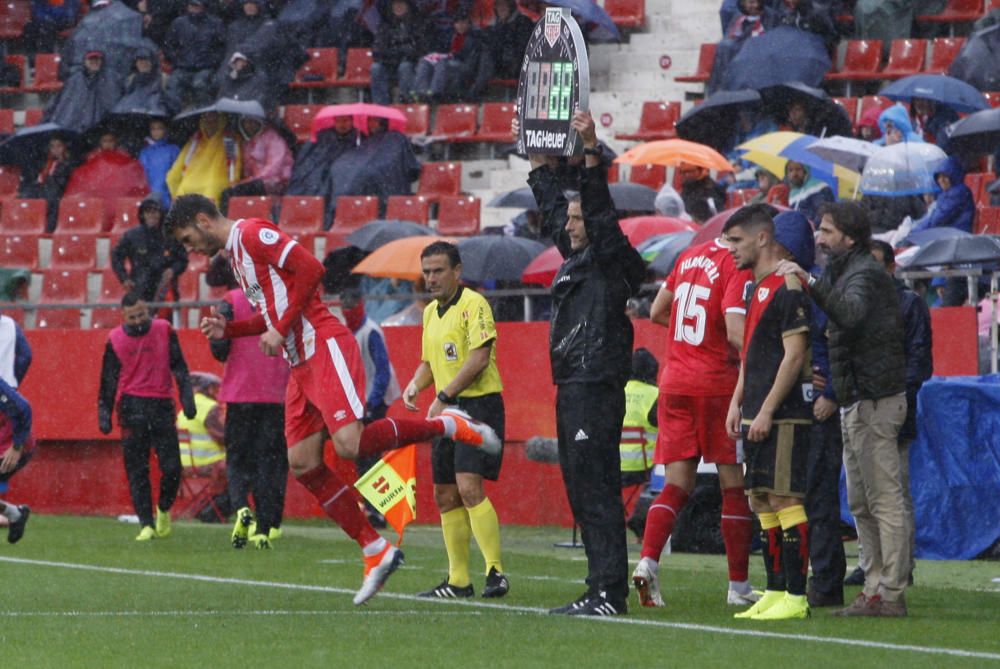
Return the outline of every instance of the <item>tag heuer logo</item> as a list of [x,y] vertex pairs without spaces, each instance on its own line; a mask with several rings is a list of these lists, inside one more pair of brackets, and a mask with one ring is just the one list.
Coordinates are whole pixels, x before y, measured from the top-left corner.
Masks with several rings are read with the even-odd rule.
[[757,296],[759,302],[763,302],[768,297],[769,293],[769,288],[763,287],[758,290]]
[[562,15],[561,9],[559,7],[546,9],[545,20],[545,38],[550,47],[554,47],[559,38]]

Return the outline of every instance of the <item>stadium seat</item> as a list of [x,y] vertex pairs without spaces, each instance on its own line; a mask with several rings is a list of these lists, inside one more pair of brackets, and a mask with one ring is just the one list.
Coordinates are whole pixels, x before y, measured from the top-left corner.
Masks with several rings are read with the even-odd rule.
[[858,119],[861,120],[872,107],[877,107],[881,109],[886,109],[894,104],[893,100],[877,95],[866,95],[859,99],[859,114]]
[[853,126],[857,125],[858,119],[859,99],[854,97],[833,97],[833,101],[844,108]]
[[[15,66],[20,73],[20,84],[17,86],[12,86],[0,87],[0,94],[20,92],[23,89],[25,82],[26,60],[24,55],[7,55],[5,58],[6,63]],[[1,28],[4,23],[0,23]]]
[[753,188],[747,188],[745,189],[737,189],[728,191],[727,196],[727,208],[741,207],[749,203],[749,201],[760,193],[759,189]]
[[93,234],[58,231],[52,235],[52,245],[50,263],[51,269],[96,269],[96,244],[97,236]]
[[897,79],[917,74],[923,70],[925,64],[927,48],[927,39],[900,39],[892,41],[887,65],[880,75],[882,79]]
[[461,164],[456,162],[430,162],[422,164],[417,194],[425,197],[432,202],[436,202],[441,195],[458,195],[461,191]]
[[189,258],[186,272],[204,272],[208,270],[210,259],[208,256],[200,253],[189,253],[187,258]]
[[666,181],[666,167],[662,165],[632,165],[629,177],[629,182],[644,185],[658,191]]
[[845,53],[843,66],[838,70],[826,74],[824,79],[847,81],[847,95],[851,95],[851,81],[862,81],[879,78],[878,71],[881,61],[882,41],[874,39],[848,40]]
[[619,180],[619,163],[612,163],[608,169],[608,183],[617,183]]
[[494,0],[480,0],[473,3],[470,12],[470,17],[474,24],[481,28],[485,28],[493,23],[495,17],[494,10]]
[[323,197],[309,196],[283,196],[281,203],[281,210],[278,224],[286,233],[299,232],[312,233],[322,230],[325,213],[325,202]]
[[200,284],[201,272],[186,271],[178,277],[178,289],[179,295],[175,296],[177,301],[183,301],[188,302],[200,300]]
[[16,197],[20,182],[20,169],[18,166],[4,165],[0,165],[0,200]]
[[99,233],[103,230],[105,218],[104,200],[97,198],[71,197],[62,199],[60,203],[56,229],[62,232],[91,233]]
[[331,230],[336,232],[347,233],[360,229],[367,222],[378,219],[379,198],[375,196],[342,196],[337,198],[334,222]]
[[477,125],[478,108],[472,105],[464,104],[438,105],[431,136],[435,139],[450,142],[463,142],[474,141]]
[[122,324],[121,308],[109,307],[106,308],[95,308],[91,309],[91,329],[113,329]]
[[605,12],[611,17],[616,26],[623,28],[633,29],[642,27],[645,23],[645,0],[605,0],[604,5]]
[[0,232],[7,233],[36,234],[44,234],[46,225],[46,201],[39,199],[11,199],[4,202],[0,214]]
[[984,5],[983,0],[948,0],[947,4],[942,12],[932,15],[918,15],[915,20],[922,23],[972,23],[984,15]]
[[388,197],[385,219],[390,220],[401,220],[414,222],[427,225],[430,218],[430,209],[431,203],[426,197],[418,195],[398,195]]
[[321,234],[325,241],[325,253],[329,253],[333,250],[346,247],[348,244],[346,240],[347,235],[342,232],[330,231]]
[[295,75],[295,79],[290,83],[290,88],[312,89],[333,87],[337,78],[338,62],[338,50],[334,48],[314,48],[308,50],[309,60],[301,66]]
[[60,55],[56,53],[40,53],[35,56],[33,83],[24,87],[25,92],[53,92],[58,91],[63,87],[63,83],[59,78]]
[[1000,235],[1000,207],[982,207],[977,210],[976,223],[974,227],[974,233],[979,234]]
[[458,236],[465,236],[478,234],[480,227],[480,199],[472,196],[443,196],[440,200],[438,212],[437,232],[441,235]]
[[[123,296],[125,292],[124,288],[112,268],[108,267],[101,270],[101,285],[97,299],[97,303],[109,303],[118,304]],[[120,322],[120,314],[118,317]]]
[[[70,303],[85,303],[87,296],[87,283],[88,271],[83,269],[49,269],[42,272],[42,284],[40,302],[49,304]],[[80,325],[80,309],[50,309],[44,308],[38,310],[36,318],[36,327],[43,328],[78,329]]]
[[346,56],[344,77],[336,82],[336,86],[368,88],[370,84],[370,73],[373,62],[371,48],[349,48]]
[[965,185],[968,186],[977,205],[987,205],[986,188],[995,178],[992,173],[984,172],[968,172],[965,177]]
[[963,37],[945,37],[934,39],[931,43],[931,49],[929,62],[925,70],[926,73],[935,74],[945,74],[952,62],[961,50],[967,40]]
[[37,108],[29,108],[24,110],[24,127],[39,125],[42,121],[45,109],[36,107]]
[[483,104],[483,113],[482,122],[474,139],[479,142],[502,143],[512,143],[511,130],[511,121],[516,114],[516,104],[507,102],[492,102]]
[[111,208],[111,226],[107,231],[114,235],[120,235],[140,222],[138,218],[138,209],[141,202],[139,199],[126,197],[116,199]]
[[311,136],[311,128],[314,116],[323,107],[320,105],[285,105],[284,109],[283,118],[285,124],[296,137],[297,141],[302,142],[309,141]]
[[19,38],[23,35],[24,29],[31,17],[31,4],[22,0],[4,0],[0,5],[0,40],[14,40]]
[[246,218],[256,218],[268,220],[272,220],[275,207],[278,201],[276,197],[266,196],[253,196],[249,197],[234,197],[229,200],[227,216],[231,219],[236,220]]
[[14,123],[14,109],[0,109],[0,136],[13,134],[15,130]]
[[430,109],[429,105],[423,104],[396,104],[391,106],[402,112],[406,117],[406,126],[403,133],[410,136],[422,136],[427,134],[430,126]]
[[25,268],[32,269],[37,268],[39,256],[38,249],[38,236],[29,234],[5,234],[0,236],[0,267],[9,268]]
[[982,93],[992,108],[1000,107],[1000,92],[996,91],[992,91],[988,92]]
[[677,102],[648,101],[643,103],[638,130],[634,133],[616,133],[615,137],[620,140],[649,141],[676,138],[675,124],[680,116],[681,104]]
[[710,79],[713,66],[715,53],[717,44],[713,43],[701,43],[696,71],[693,75],[682,76],[673,78],[676,82],[687,83],[702,83],[706,82]]

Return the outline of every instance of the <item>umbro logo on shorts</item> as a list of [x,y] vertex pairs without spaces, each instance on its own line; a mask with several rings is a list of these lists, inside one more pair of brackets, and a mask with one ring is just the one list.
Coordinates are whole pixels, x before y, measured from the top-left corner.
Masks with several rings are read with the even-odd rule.
[[575,441],[580,441],[589,440],[589,437],[583,429],[579,429],[575,436]]

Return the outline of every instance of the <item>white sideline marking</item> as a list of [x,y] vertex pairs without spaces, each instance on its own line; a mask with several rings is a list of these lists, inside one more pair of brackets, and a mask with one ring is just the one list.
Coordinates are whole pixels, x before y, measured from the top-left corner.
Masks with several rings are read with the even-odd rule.
[[[427,616],[428,612],[424,610],[378,611],[308,610],[268,610],[246,611],[201,610],[191,611],[178,610],[174,611],[38,611],[34,612],[0,611],[0,618],[54,617],[185,617],[246,616],[322,616],[360,615],[386,617]],[[469,612],[441,612],[432,615],[457,616],[467,616]],[[472,612],[473,615],[482,615],[482,612]]]
[[[897,644],[850,638],[828,637],[814,635],[773,632],[753,629],[738,629],[706,625],[620,617],[580,617],[586,621],[625,625],[634,625],[737,636],[812,642],[853,647],[873,648],[926,654],[1000,661],[1000,654],[951,648]],[[8,557],[0,557],[0,562],[100,572],[105,573],[177,579],[222,584],[232,584],[326,593],[354,595],[354,590],[336,587],[269,581],[264,581],[184,573],[177,573]],[[379,596],[386,599],[467,607],[477,609],[487,609],[524,614],[547,615],[547,609],[537,607],[519,606],[473,601],[419,598],[413,595],[383,592]],[[366,609],[359,609],[360,614]]]

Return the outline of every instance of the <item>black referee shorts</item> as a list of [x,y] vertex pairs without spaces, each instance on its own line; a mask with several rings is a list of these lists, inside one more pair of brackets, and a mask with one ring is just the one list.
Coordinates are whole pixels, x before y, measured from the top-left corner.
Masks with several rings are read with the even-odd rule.
[[807,490],[808,470],[808,460],[812,423],[774,423],[770,433],[765,440],[757,442],[747,439],[748,425],[742,427],[743,444],[746,466],[745,489],[751,494],[772,494],[782,496],[804,498]]
[[[456,481],[456,473],[470,473],[477,474],[488,480],[494,481],[498,479],[502,462],[502,452],[496,456],[487,455],[478,448],[454,441],[448,438],[439,438],[432,444],[431,460],[433,483],[440,485],[454,485]],[[504,405],[500,392],[476,397],[458,397],[458,407],[474,418],[492,427],[502,442],[504,438],[505,418]]]

